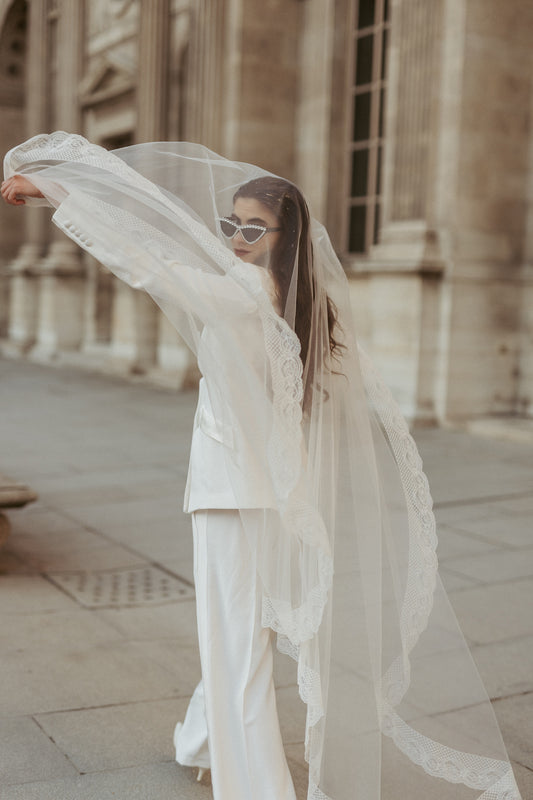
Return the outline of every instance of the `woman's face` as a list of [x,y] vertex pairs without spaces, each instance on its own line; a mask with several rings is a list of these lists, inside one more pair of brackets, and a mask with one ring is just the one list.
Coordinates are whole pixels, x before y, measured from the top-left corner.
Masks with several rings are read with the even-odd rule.
[[[281,233],[278,231],[265,233],[259,241],[250,244],[244,240],[239,230],[231,242],[235,255],[245,262],[267,267],[270,254],[279,240]],[[279,227],[279,221],[276,215],[269,208],[259,201],[253,198],[238,197],[235,202],[232,217],[238,224],[245,225],[249,224],[260,225],[267,227]]]

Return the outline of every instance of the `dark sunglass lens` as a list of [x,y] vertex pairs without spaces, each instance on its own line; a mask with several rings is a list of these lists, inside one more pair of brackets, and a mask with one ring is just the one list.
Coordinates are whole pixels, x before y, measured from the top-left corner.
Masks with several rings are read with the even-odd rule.
[[252,244],[258,241],[264,233],[264,229],[259,228],[249,226],[251,227],[244,227],[240,230],[244,239],[248,244]]
[[221,219],[220,222],[220,227],[222,232],[224,236],[230,238],[234,236],[237,230],[236,224],[229,220]]

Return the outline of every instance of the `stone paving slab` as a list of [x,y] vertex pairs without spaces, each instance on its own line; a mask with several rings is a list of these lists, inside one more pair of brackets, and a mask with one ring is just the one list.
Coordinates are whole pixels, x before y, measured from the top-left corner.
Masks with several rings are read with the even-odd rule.
[[444,563],[439,570],[441,579],[446,591],[450,594],[468,588],[472,588],[479,584],[479,581],[473,579],[457,573],[447,567],[446,563]]
[[123,636],[129,639],[141,640],[162,639],[168,638],[174,640],[177,646],[186,646],[195,641],[197,633],[195,610],[195,603],[193,599],[187,601],[150,607],[125,608],[100,610],[90,613],[105,621]]
[[510,697],[498,699],[494,703],[494,709],[504,737],[510,758],[533,771],[533,691]]
[[454,558],[446,561],[447,567],[459,574],[472,578],[482,583],[510,582],[516,579],[533,577],[533,547],[516,550],[501,550],[466,558]]
[[175,497],[165,497],[133,499],[111,502],[69,507],[69,513],[71,518],[96,530],[108,531],[135,526],[145,526],[150,530],[155,521],[163,520],[166,525],[170,525],[181,511],[182,503]]
[[199,661],[196,649],[166,650],[163,642],[153,641],[148,648],[145,642],[129,642],[119,641],[96,646],[87,644],[77,636],[72,642],[66,642],[63,647],[44,647],[26,650],[23,659],[18,652],[2,653],[2,679],[0,683],[0,717],[41,713],[49,711],[73,709],[143,700],[159,699],[191,695],[199,674]]
[[452,527],[456,526],[460,524],[459,532],[466,533],[471,532],[463,530],[464,526],[463,523],[467,521],[479,521],[492,519],[495,515],[499,516],[498,511],[491,502],[487,500],[480,502],[470,502],[466,499],[455,503],[435,503],[434,510],[438,526],[445,525]]
[[511,761],[517,783],[522,795],[523,800],[530,800],[533,796],[533,770],[527,768],[516,762]]
[[147,561],[142,555],[134,553],[123,547],[115,545],[109,545],[104,542],[100,542],[99,546],[92,546],[86,549],[74,549],[70,547],[65,550],[58,546],[51,546],[47,548],[46,543],[35,544],[35,540],[28,537],[14,540],[11,551],[24,559],[28,567],[38,572],[47,573],[61,571],[84,570],[92,570],[135,567],[144,565]]
[[496,551],[501,552],[503,547],[495,543],[484,541],[463,531],[444,524],[438,526],[438,534],[439,538],[438,543],[437,554],[440,564],[446,563],[453,559],[481,555]]
[[282,732],[283,741],[289,743],[300,743],[302,740],[302,734],[305,729],[305,704],[301,701],[296,686],[290,686],[283,688],[277,688],[276,694],[280,724]]
[[80,773],[97,772],[173,760],[172,736],[177,721],[184,718],[189,698],[138,703],[132,702],[100,708],[36,715],[35,719]]
[[168,762],[164,762],[87,774],[82,776],[45,781],[27,782],[17,786],[0,786],[0,800],[186,800],[213,800],[210,784],[206,781],[201,784],[196,782],[196,776],[194,770]]
[[[506,514],[506,515],[511,514],[529,515],[529,519],[533,513],[533,497],[530,495],[524,497],[499,501],[499,504],[495,504],[495,508]],[[532,456],[528,453],[528,458]]]
[[34,720],[28,717],[20,717],[8,720],[3,720],[0,726],[1,778],[1,785],[17,784],[29,781],[47,780],[58,777],[77,775],[78,771],[68,759],[63,750],[57,746]]
[[73,610],[76,606],[75,602],[40,575],[13,575],[3,574],[0,581],[0,610],[2,614],[7,613],[28,614],[66,610]]
[[471,649],[473,656],[490,698],[499,698],[517,694],[520,695],[532,690],[533,654],[533,635],[501,642],[477,646]]
[[[71,505],[87,505],[94,499],[105,502],[130,498],[166,495],[174,490],[178,496],[181,489],[181,479],[169,469],[170,465],[145,467],[142,463],[131,465],[127,471],[105,469],[98,472],[77,472],[59,477],[44,475],[38,479],[39,487],[44,491],[49,504],[59,500],[62,508],[67,508]],[[37,508],[38,503],[30,506],[28,510]],[[176,470],[180,464],[175,464]]]
[[[466,680],[461,668],[464,664],[464,653],[462,649],[451,649],[428,657],[420,658],[413,662],[413,670],[417,679],[417,686],[416,691],[410,690],[408,695],[410,704],[416,708],[423,709],[425,714],[430,713],[441,719],[448,713],[453,714],[456,709],[462,710],[471,703],[473,698],[472,687],[467,674]],[[454,677],[448,682],[437,683],[434,678],[435,674],[447,674]],[[438,664],[438,671],[433,668],[434,664]],[[441,671],[444,665],[445,671]]]
[[[150,560],[163,560],[167,563],[181,556],[189,560],[192,556],[192,536],[190,528],[190,520],[178,511],[172,515],[156,519],[133,522],[119,521],[114,524],[107,523],[104,528],[106,536]],[[183,520],[178,518],[182,516],[186,518]]]
[[[77,639],[87,647],[95,647],[116,642],[121,638],[116,628],[101,615],[97,615],[76,605],[68,610],[45,611],[24,614],[2,611],[0,618],[0,651],[3,657],[11,653],[31,653],[46,648],[62,650],[66,647],[72,648]],[[0,576],[0,585],[4,577]]]
[[454,530],[475,534],[498,546],[529,547],[533,546],[533,512],[507,514],[501,509],[498,514],[483,520],[467,520],[456,526]]
[[308,776],[308,771],[306,765],[304,754],[304,744],[302,742],[293,744],[285,744],[284,748],[289,768],[294,784],[297,800],[307,800]]
[[[458,503],[466,499],[489,500],[505,495],[529,494],[533,485],[533,448],[529,443],[524,445],[476,438],[460,432],[442,430],[438,432],[420,430],[416,435],[426,470],[431,478],[430,483],[433,497],[438,504],[447,503]],[[446,438],[446,448],[426,449],[425,444]]]
[[470,642],[479,644],[514,639],[520,636],[529,636],[533,634],[533,615],[532,611],[533,589],[533,579],[524,579],[511,582],[476,587],[453,592],[449,596],[461,624],[463,632]]
[[[62,507],[56,508],[51,508],[42,503],[37,506],[24,509],[17,513],[12,515],[13,530],[17,531],[19,535],[56,537],[61,538],[61,534],[70,534],[88,539],[98,538],[98,534],[85,528],[77,523],[68,513],[64,513]],[[61,539],[66,542],[69,538],[65,536]]]
[[190,556],[177,559],[160,558],[160,562],[164,563],[166,569],[167,569],[178,577],[191,583],[194,584],[194,570],[193,555],[191,551]]

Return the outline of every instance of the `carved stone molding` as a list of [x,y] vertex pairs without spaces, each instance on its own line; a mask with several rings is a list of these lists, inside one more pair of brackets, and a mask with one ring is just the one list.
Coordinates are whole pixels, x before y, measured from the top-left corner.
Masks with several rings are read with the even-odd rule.
[[107,55],[99,57],[79,84],[79,101],[82,108],[88,108],[119,97],[134,90],[136,85],[136,77],[134,69],[127,69],[122,65],[118,65]]

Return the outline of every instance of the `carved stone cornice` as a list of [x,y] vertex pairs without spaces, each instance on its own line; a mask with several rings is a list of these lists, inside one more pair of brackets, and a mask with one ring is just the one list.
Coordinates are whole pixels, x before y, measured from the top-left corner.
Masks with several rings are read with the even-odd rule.
[[136,87],[136,77],[134,72],[118,66],[106,56],[102,56],[92,67],[79,85],[79,100],[81,108],[88,108],[121,96],[133,91]]

